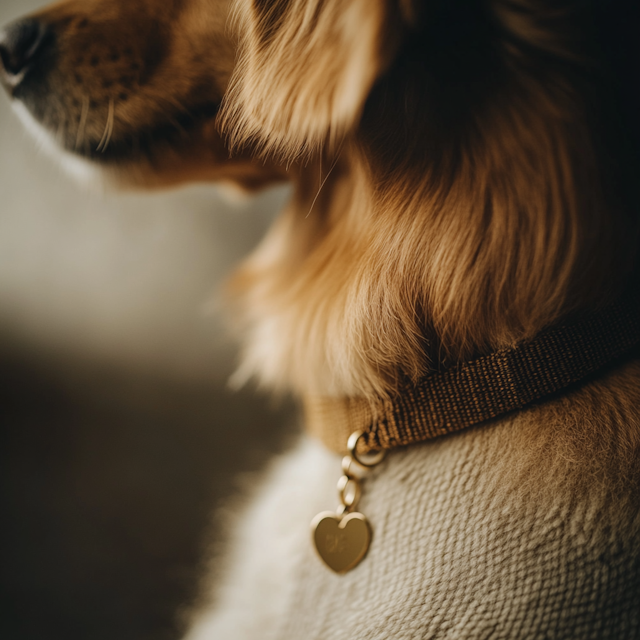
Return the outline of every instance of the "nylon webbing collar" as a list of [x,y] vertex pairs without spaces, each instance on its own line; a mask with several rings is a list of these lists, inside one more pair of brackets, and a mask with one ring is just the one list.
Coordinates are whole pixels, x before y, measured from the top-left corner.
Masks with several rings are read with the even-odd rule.
[[305,399],[307,429],[335,451],[344,452],[349,434],[359,430],[365,431],[364,443],[367,449],[388,449],[420,442],[455,432],[517,410],[569,387],[625,355],[640,343],[640,296],[634,291],[607,308],[578,322],[553,328],[539,335],[532,341],[467,362],[461,363],[449,370],[425,377],[417,385],[407,387],[392,400],[380,402],[374,412],[368,402],[355,398],[344,399],[311,397]]

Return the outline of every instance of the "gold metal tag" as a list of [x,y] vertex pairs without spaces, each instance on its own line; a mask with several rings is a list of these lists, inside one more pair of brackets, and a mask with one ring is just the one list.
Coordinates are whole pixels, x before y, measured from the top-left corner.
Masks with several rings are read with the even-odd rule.
[[371,539],[371,531],[368,521],[361,513],[355,512],[342,516],[329,512],[324,512],[317,515],[312,522],[313,537],[316,549],[320,557],[330,569],[340,574],[345,573],[357,566],[367,553]]
[[368,469],[380,463],[386,455],[386,451],[382,450],[372,455],[362,457],[357,452],[357,445],[364,432],[357,431],[351,435],[348,442],[349,455],[344,457],[342,463],[343,475],[338,482],[337,487],[341,505],[336,513],[322,512],[315,517],[311,524],[313,541],[319,556],[328,567],[337,573],[343,574],[357,566],[365,556],[370,546],[372,532],[368,521],[363,514],[355,511],[361,495],[361,482]]

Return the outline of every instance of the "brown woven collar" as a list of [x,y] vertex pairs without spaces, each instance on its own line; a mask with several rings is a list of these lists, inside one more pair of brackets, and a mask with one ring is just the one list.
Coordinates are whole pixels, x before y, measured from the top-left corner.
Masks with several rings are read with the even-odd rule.
[[320,439],[332,450],[344,454],[349,434],[359,430],[366,432],[365,449],[392,448],[416,443],[455,432],[500,416],[546,398],[570,387],[631,352],[640,342],[640,296],[634,291],[607,308],[580,321],[551,329],[539,335],[532,341],[467,362],[461,363],[446,371],[425,377],[418,384],[404,388],[393,400],[380,401],[374,404],[359,398],[329,398],[309,397],[305,399],[306,424],[309,432]]

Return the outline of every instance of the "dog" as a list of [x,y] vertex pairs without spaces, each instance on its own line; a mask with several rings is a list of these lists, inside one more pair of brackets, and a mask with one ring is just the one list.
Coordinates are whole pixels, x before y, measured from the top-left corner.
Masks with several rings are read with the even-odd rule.
[[[637,292],[639,219],[638,11],[617,0],[318,0],[67,0],[8,27],[0,38],[4,82],[23,121],[72,173],[83,180],[152,187],[197,180],[230,182],[250,191],[283,180],[294,184],[292,199],[256,252],[239,269],[229,284],[229,303],[242,333],[243,357],[236,381],[254,378],[271,391],[294,393],[311,404],[357,402],[373,413],[431,375],[531,342],[548,330],[600,312],[630,288]],[[191,622],[188,640],[283,640],[461,638],[639,638],[640,630],[640,361],[632,350],[584,380],[538,402],[456,433],[395,449],[366,477],[361,505],[374,530],[367,556],[350,572],[336,576],[315,556],[307,526],[315,514],[334,506],[340,456],[307,435],[272,468],[237,524],[228,553],[203,586],[203,603]]]

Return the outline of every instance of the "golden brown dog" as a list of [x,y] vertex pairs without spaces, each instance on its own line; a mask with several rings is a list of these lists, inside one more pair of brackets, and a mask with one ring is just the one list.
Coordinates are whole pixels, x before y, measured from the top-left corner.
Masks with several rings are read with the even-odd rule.
[[[262,245],[236,274],[231,289],[244,330],[244,357],[238,379],[255,376],[267,387],[307,396],[360,398],[375,403],[436,370],[530,340],[549,327],[601,309],[637,279],[640,48],[634,43],[638,16],[622,2],[519,0],[236,0],[232,6],[225,0],[71,0],[6,29],[0,43],[6,83],[19,113],[78,172],[149,187],[191,180],[225,180],[253,189],[282,179],[294,182],[293,199]],[[563,396],[453,437],[394,453],[367,486],[366,503],[379,524],[368,561],[346,577],[331,576],[307,553],[307,519],[330,504],[335,457],[306,442],[277,468],[247,517],[216,613],[204,613],[192,634],[198,638],[635,638],[640,636],[640,366],[630,360]]]

